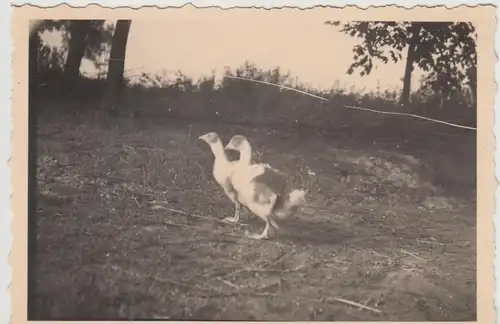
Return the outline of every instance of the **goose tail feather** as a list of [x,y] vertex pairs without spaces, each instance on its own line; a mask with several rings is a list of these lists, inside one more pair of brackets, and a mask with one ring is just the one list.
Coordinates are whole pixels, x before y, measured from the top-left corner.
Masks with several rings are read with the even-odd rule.
[[305,205],[306,201],[306,195],[307,191],[302,189],[294,189],[288,195],[285,200],[283,196],[279,197],[286,201],[277,202],[276,207],[274,213],[278,219],[283,219],[292,215],[296,212],[299,207]]

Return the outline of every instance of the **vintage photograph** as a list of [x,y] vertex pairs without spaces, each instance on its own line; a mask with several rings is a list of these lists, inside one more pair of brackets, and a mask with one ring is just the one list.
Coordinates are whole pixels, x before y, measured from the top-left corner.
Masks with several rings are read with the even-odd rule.
[[[17,8],[26,28],[25,72],[29,139],[27,201],[27,320],[310,321],[478,321],[478,239],[479,161],[478,145],[481,120],[489,123],[493,117],[493,55],[494,7],[349,9],[321,7],[309,9],[232,9],[184,7],[180,8],[105,9],[95,5],[81,9],[62,6],[44,10],[37,8]],[[481,217],[490,232],[493,217],[486,208]],[[480,130],[489,137],[492,129]]]

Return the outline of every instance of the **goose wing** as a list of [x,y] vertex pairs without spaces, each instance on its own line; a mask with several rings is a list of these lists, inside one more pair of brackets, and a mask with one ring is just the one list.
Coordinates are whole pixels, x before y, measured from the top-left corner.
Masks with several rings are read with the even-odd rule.
[[264,205],[274,205],[286,187],[287,177],[283,172],[273,168],[268,164],[259,164],[259,173],[255,169],[250,181],[253,188],[253,195],[252,200],[256,203]]
[[287,175],[284,173],[272,167],[268,164],[263,164],[261,173],[257,174],[253,177],[252,181],[255,185],[263,190],[264,188],[278,196],[282,193],[286,186],[287,182]]

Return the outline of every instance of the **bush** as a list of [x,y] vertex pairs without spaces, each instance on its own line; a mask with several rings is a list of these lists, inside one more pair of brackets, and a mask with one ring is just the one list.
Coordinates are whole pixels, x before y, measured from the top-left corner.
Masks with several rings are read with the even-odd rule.
[[[233,123],[263,125],[277,127],[308,127],[332,130],[347,127],[368,129],[390,123],[392,128],[402,125],[407,128],[411,125],[420,128],[428,124],[407,121],[399,122],[401,117],[389,117],[385,115],[350,109],[344,106],[355,106],[384,111],[406,112],[475,126],[475,107],[472,107],[469,93],[453,92],[444,100],[426,87],[413,94],[411,105],[402,108],[397,102],[400,93],[387,90],[361,94],[354,89],[343,89],[338,81],[333,88],[327,91],[318,91],[302,84],[288,72],[284,73],[278,67],[268,70],[259,69],[253,64],[247,62],[235,70],[227,69],[221,82],[217,83],[214,74],[196,81],[178,72],[172,80],[163,75],[149,75],[144,73],[126,77],[126,88],[120,113],[137,117],[168,118],[177,118],[194,120],[223,121]],[[97,101],[104,87],[104,80],[93,80],[82,77],[78,84],[78,91],[84,99]],[[308,95],[270,85],[231,78],[232,76],[241,77],[291,87],[329,100],[325,101]],[[57,79],[60,74],[56,73],[51,76]]]

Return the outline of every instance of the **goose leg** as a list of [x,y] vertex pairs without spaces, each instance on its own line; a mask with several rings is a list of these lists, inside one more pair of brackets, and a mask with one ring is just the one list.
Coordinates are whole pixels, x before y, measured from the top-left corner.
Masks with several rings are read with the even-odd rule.
[[280,227],[279,226],[275,220],[271,217],[270,216],[270,220],[269,218],[271,224],[274,228],[275,230],[279,230]]
[[223,222],[237,224],[240,219],[240,211],[241,207],[239,202],[235,202],[234,205],[234,215],[233,217],[229,217],[229,216],[222,219]]
[[235,205],[235,209],[234,216],[232,217],[225,217],[222,221],[229,223],[233,223],[236,224],[239,220],[241,205],[237,199],[237,196],[233,194],[228,194],[229,198],[233,201]]
[[264,229],[262,233],[260,234],[249,234],[248,231],[245,232],[246,236],[250,238],[252,238],[258,240],[264,239],[268,239],[268,233],[270,228],[270,224],[268,219],[266,217],[266,224]]

